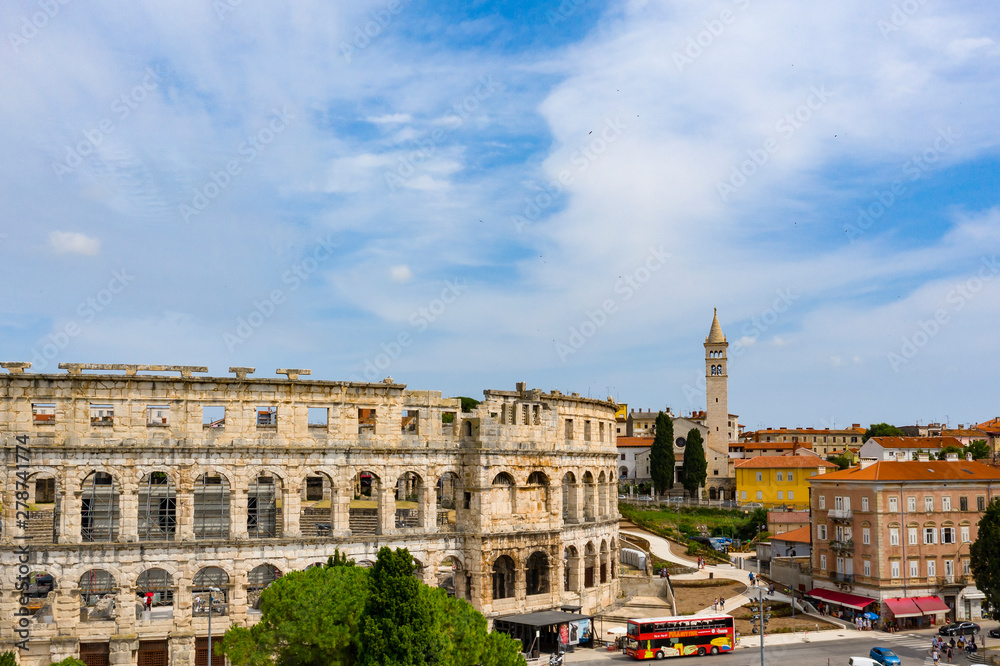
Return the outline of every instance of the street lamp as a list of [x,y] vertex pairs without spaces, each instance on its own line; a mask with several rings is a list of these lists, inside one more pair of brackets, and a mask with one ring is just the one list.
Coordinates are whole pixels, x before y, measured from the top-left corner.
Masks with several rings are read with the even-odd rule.
[[209,601],[208,624],[208,657],[207,662],[208,666],[212,666],[212,653],[213,649],[212,640],[212,621],[213,599],[213,592],[221,592],[220,588],[214,587],[208,587],[209,596],[208,601]]

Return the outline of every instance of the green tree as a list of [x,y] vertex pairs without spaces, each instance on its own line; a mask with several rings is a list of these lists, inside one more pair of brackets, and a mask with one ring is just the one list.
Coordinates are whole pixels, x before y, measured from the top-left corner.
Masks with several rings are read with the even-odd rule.
[[[87,666],[84,662],[76,658],[72,657],[68,657],[58,662],[51,662],[50,666]],[[0,658],[0,666],[6,663],[3,658]],[[14,664],[13,660],[9,664]],[[8,653],[12,655],[14,653]]]
[[[368,572],[361,567],[340,565],[333,566],[330,561],[327,566],[289,573],[272,583],[260,596],[261,621],[251,628],[232,627],[225,633],[220,650],[236,666],[269,666],[274,664],[304,666],[349,666],[355,662],[361,643],[360,623],[368,593]],[[339,553],[335,553],[334,560],[339,560]]]
[[905,433],[897,427],[883,422],[884,423],[873,424],[865,431],[862,442],[865,442],[872,437],[898,437],[905,436]]
[[7,651],[0,654],[0,666],[17,666],[16,656],[13,651]]
[[698,488],[704,485],[707,478],[707,460],[700,431],[696,428],[692,428],[688,433],[683,462],[684,475],[683,486],[690,493],[692,497],[696,496]]
[[475,399],[470,397],[462,396],[458,396],[461,402],[461,412],[470,412],[474,411],[475,407],[479,405],[481,401]]
[[994,611],[1000,608],[1000,497],[991,501],[979,522],[976,541],[970,546],[970,564],[977,588],[985,595],[988,609]]
[[827,457],[827,461],[836,464],[840,470],[846,469],[851,466],[851,459],[845,455],[841,454],[842,455],[831,455]]
[[953,446],[946,446],[939,451],[937,456],[938,460],[946,460],[947,454],[952,453],[957,454],[960,458],[964,456],[964,452],[961,447]]
[[661,411],[656,418],[654,439],[650,453],[650,472],[655,490],[659,494],[673,488],[675,460],[673,438],[673,422],[670,416]]
[[978,439],[972,441],[965,449],[965,453],[970,453],[971,451],[974,460],[978,460],[990,458],[992,454],[990,448],[985,439]]

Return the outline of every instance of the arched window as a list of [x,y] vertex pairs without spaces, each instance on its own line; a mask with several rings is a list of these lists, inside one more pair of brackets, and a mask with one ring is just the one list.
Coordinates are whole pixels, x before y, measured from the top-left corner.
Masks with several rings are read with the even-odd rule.
[[119,532],[119,490],[114,478],[108,473],[94,471],[83,480],[81,498],[81,537],[84,542],[108,542],[117,540]]
[[223,540],[229,538],[230,528],[230,486],[226,477],[220,474],[204,473],[195,482],[193,491],[194,529],[195,538],[199,540]]
[[381,534],[380,485],[380,478],[371,471],[361,471],[355,476],[353,494],[349,510],[349,523],[352,534]]
[[495,560],[492,569],[492,585],[493,599],[497,600],[514,597],[515,588],[515,567],[513,559],[506,555],[502,555]]
[[247,592],[247,601],[249,606],[254,609],[259,609],[260,597],[261,593],[274,581],[281,577],[281,571],[271,564],[262,564],[250,571],[248,575]]
[[227,573],[219,567],[206,567],[199,570],[193,579],[192,594],[194,595],[192,608],[194,615],[209,615],[209,600],[211,596],[211,611],[213,615],[226,615],[228,611],[228,599],[230,579]]
[[80,618],[86,617],[87,621],[102,620],[114,620],[114,595],[119,591],[113,577],[109,572],[99,569],[91,569],[82,575],[79,582],[79,586],[81,597],[81,605],[88,610]]
[[595,571],[597,563],[597,552],[593,543],[589,541],[585,548],[584,588],[590,588],[595,586]]
[[544,552],[536,551],[528,558],[526,569],[526,595],[546,594],[549,590],[549,570],[548,557]]
[[139,506],[138,529],[138,537],[140,541],[174,540],[176,528],[176,502],[175,489],[168,474],[161,471],[146,474],[140,485],[138,501]]
[[395,528],[400,529],[419,528],[422,524],[423,484],[421,477],[414,472],[405,472],[397,479],[395,499]]
[[280,511],[277,504],[280,493],[280,480],[270,475],[262,474],[254,478],[248,489],[247,500],[247,531],[250,538],[255,539],[280,537],[279,520]]
[[457,506],[460,495],[459,478],[454,472],[446,472],[438,479],[436,488],[437,502],[437,523],[439,527],[447,526],[452,528],[457,522]]
[[168,611],[171,617],[174,598],[172,578],[168,572],[160,568],[154,568],[143,571],[138,577],[135,588],[137,600],[144,604],[156,613]]

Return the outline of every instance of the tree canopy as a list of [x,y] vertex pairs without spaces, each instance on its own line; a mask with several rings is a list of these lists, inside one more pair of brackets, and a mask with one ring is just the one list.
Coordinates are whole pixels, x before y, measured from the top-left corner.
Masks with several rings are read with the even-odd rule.
[[905,436],[905,433],[897,427],[883,422],[884,423],[873,424],[865,431],[862,442],[865,442],[872,437],[900,437]]
[[501,632],[488,633],[486,619],[467,602],[449,597],[443,589],[429,587],[414,576],[415,563],[407,550],[382,547],[371,571],[357,566],[337,551],[325,566],[287,574],[261,592],[261,621],[252,628],[231,627],[226,633],[219,649],[236,666],[348,666],[376,664],[463,666],[513,666],[524,663],[519,642]]
[[1000,608],[1000,498],[996,498],[989,503],[978,525],[978,531],[976,540],[970,547],[970,558],[971,570],[975,580],[977,588],[985,595],[988,607],[991,611]]
[[965,452],[967,453],[971,452],[974,460],[979,460],[989,458],[993,455],[988,444],[985,439],[978,439],[970,442],[970,444],[965,448]]
[[670,416],[661,411],[656,418],[654,439],[650,453],[650,475],[653,480],[654,487],[657,493],[661,493],[673,488],[675,459],[673,445],[673,422]]
[[964,454],[963,448],[956,446],[946,446],[939,451],[937,456],[938,460],[945,460],[949,453],[953,453],[957,455],[961,458]]
[[684,470],[683,486],[694,498],[699,488],[705,484],[707,477],[707,460],[700,431],[696,428],[692,428],[688,433],[684,454],[683,466]]
[[827,461],[831,462],[837,465],[840,470],[846,469],[851,466],[851,459],[847,456],[842,454],[840,455],[831,455],[827,457]]

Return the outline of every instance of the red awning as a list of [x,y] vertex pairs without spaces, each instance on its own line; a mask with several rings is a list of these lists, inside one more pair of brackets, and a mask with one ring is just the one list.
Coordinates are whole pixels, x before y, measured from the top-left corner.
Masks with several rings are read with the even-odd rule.
[[917,617],[922,615],[923,613],[913,600],[909,598],[890,598],[883,601],[896,618]]
[[925,614],[935,614],[943,612],[948,612],[951,610],[938,596],[930,596],[928,597],[920,597],[913,599],[914,602],[919,609]]
[[833,604],[845,606],[853,609],[860,610],[877,600],[865,597],[821,588],[815,588],[806,595],[826,601]]

